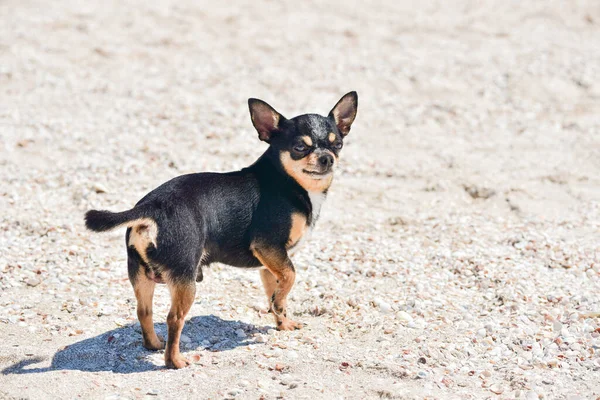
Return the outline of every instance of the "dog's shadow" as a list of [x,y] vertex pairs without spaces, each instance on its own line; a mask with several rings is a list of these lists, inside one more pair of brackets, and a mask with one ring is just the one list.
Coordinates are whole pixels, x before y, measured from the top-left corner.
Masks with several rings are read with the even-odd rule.
[[[21,374],[40,373],[58,370],[76,370],[92,372],[105,371],[110,371],[123,374],[156,370],[164,368],[161,350],[159,360],[154,356],[154,362],[150,359],[156,352],[146,350],[141,343],[141,332],[138,325],[128,325],[70,345],[60,350],[54,355],[50,367],[34,367],[47,359],[40,357],[33,357],[22,360],[2,370],[2,374]],[[213,315],[193,317],[184,325],[181,349],[183,353],[196,350],[206,350],[215,352],[228,350],[257,343],[251,334],[256,333],[265,333],[270,327],[260,327],[238,321],[228,321]],[[166,327],[164,323],[154,325],[158,334],[166,338]]]

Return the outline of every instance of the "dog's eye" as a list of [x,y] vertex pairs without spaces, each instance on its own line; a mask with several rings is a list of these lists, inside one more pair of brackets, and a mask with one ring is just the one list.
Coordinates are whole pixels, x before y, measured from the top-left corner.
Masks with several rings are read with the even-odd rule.
[[299,144],[295,146],[294,145],[294,150],[298,152],[303,152],[307,150],[307,147],[305,145]]
[[339,142],[335,144],[334,147],[334,148],[339,150],[340,149],[341,149],[343,145],[342,146],[342,142]]

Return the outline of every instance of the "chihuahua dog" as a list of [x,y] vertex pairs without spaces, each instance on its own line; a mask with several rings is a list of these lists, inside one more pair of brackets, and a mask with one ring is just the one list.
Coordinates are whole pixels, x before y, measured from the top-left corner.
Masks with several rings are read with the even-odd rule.
[[295,281],[295,269],[290,257],[315,224],[331,183],[343,142],[356,116],[358,100],[356,91],[342,97],[327,116],[306,114],[288,120],[264,101],[253,99],[248,100],[251,119],[260,139],[270,146],[254,164],[239,171],[224,173],[196,173],[176,177],[147,194],[131,210],[120,212],[89,210],[85,216],[86,227],[93,231],[104,231],[127,226],[126,241],[128,260],[128,273],[137,301],[137,314],[142,330],[144,347],[151,350],[164,349],[164,343],[154,330],[152,315],[153,295],[156,283],[166,283],[171,293],[171,307],[167,317],[168,333],[165,354],[165,365],[179,369],[190,364],[179,351],[180,337],[186,315],[194,302],[197,282],[202,281],[202,267],[217,262],[237,267],[261,267],[260,275],[278,330],[298,330],[302,325],[288,318],[286,299]]

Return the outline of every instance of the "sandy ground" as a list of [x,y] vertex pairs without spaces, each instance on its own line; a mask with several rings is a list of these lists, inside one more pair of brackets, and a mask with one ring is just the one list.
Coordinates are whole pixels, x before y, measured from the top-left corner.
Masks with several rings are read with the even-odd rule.
[[[597,1],[463,1],[315,2],[243,1],[217,6],[207,1],[104,1],[100,2],[0,0],[0,392],[0,398],[350,398],[458,398],[586,399],[600,396],[600,7]],[[301,332],[274,332],[257,273],[216,265],[206,271],[184,331],[184,351],[195,363],[181,372],[163,369],[162,355],[142,349],[133,293],[127,280],[123,231],[100,235],[84,231],[82,216],[88,208],[127,209],[152,188],[174,176],[193,171],[227,171],[249,165],[265,148],[251,126],[245,99],[261,97],[288,117],[307,112],[325,113],[347,90],[359,91],[359,115],[343,151],[341,167],[314,235],[294,258],[299,274],[289,305],[296,319],[308,325]],[[169,302],[165,286],[155,296],[155,320],[161,333]]]

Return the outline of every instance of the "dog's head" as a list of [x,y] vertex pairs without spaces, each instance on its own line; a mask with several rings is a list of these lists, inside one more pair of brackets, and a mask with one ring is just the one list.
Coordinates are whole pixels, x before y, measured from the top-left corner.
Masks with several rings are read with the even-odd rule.
[[278,155],[285,172],[298,182],[306,191],[325,191],[331,183],[343,144],[343,140],[349,132],[357,112],[358,99],[356,92],[349,92],[341,98],[326,117],[316,114],[306,114],[290,119],[285,118],[266,102],[256,99],[248,99],[252,122],[258,133],[260,140],[267,142]]

